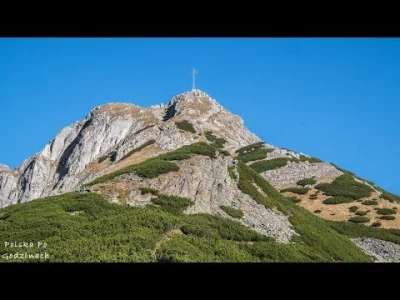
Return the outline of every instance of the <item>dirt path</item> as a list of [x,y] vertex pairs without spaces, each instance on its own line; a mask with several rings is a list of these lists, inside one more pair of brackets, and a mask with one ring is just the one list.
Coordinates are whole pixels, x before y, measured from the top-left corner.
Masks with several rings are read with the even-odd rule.
[[183,234],[181,230],[179,229],[172,229],[174,230],[170,230],[165,233],[156,244],[153,250],[152,251],[152,256],[155,261],[157,261],[156,251],[165,243],[169,241],[172,237]]

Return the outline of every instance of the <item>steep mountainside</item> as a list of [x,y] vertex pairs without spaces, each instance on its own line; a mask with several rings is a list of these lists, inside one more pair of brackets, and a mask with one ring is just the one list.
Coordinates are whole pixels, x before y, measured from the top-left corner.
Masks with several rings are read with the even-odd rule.
[[[357,176],[350,172],[302,153],[276,147],[262,141],[245,127],[242,119],[228,111],[203,91],[194,90],[174,97],[168,104],[142,108],[129,104],[107,104],[92,110],[86,118],[65,128],[40,152],[25,161],[14,171],[0,164],[0,214],[0,239],[12,239],[28,236],[34,240],[43,237],[53,244],[51,261],[189,261],[371,261],[370,255],[381,261],[399,260],[400,222],[396,215],[400,205],[400,198]],[[79,248],[88,238],[96,250],[86,252]],[[109,247],[121,244],[117,254]],[[224,254],[218,254],[225,246],[228,251]],[[392,254],[381,254],[391,248]],[[0,248],[2,254],[10,250]]]
[[193,123],[199,133],[211,130],[228,141],[226,149],[231,150],[261,140],[246,129],[240,117],[231,114],[214,100],[202,91],[197,90],[176,96],[166,105],[160,105],[145,109],[129,104],[110,104],[98,107],[91,111],[86,118],[63,129],[57,135],[41,152],[28,159],[11,173],[5,165],[0,168],[0,207],[73,190],[83,181],[92,179],[102,172],[106,172],[105,169],[119,167],[106,163],[101,166],[97,166],[98,159],[115,152],[113,159],[117,162],[131,150],[151,140],[155,140],[153,151],[146,154],[150,156],[181,147],[206,138],[178,128],[179,122],[188,119]]

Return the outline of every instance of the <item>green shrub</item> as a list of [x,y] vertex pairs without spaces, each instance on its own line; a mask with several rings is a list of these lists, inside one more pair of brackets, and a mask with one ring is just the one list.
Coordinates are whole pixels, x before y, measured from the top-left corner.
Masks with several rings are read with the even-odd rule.
[[146,142],[140,146],[136,148],[135,148],[129,152],[124,156],[119,160],[121,161],[129,157],[135,153],[140,151],[144,149],[146,147],[155,143],[157,141],[153,140],[150,140]]
[[4,212],[1,212],[0,215],[0,220],[6,220],[9,216],[10,215]]
[[375,222],[372,224],[371,223],[371,227],[380,227],[381,225],[381,223],[377,221]]
[[298,181],[297,184],[303,186],[308,185],[312,185],[316,183],[316,180],[313,178],[306,178],[308,179],[303,179]]
[[358,210],[358,206],[352,206],[349,208],[349,212],[356,212]]
[[400,230],[389,229],[377,228],[368,227],[364,225],[345,222],[330,221],[326,221],[329,226],[336,230],[339,234],[345,235],[352,238],[365,237],[371,237],[391,242],[398,244],[400,244]]
[[186,145],[173,151],[163,154],[159,155],[161,156],[155,157],[164,160],[183,160],[188,159],[194,154],[207,156],[211,158],[215,158],[216,156],[216,149],[208,144],[204,142],[199,142],[188,145]]
[[395,220],[395,216],[391,215],[384,215],[380,217],[380,219],[385,220]]
[[[353,173],[347,170],[337,167],[335,164],[331,163],[331,164],[339,170],[346,174],[351,175],[357,178],[358,179],[366,182],[372,186],[376,188],[375,189],[382,192],[381,196],[380,197],[384,199],[388,200],[391,202],[396,202],[400,203],[400,197],[392,193],[388,192],[381,188],[380,188],[374,183],[370,181],[364,179],[357,176]],[[377,200],[376,198],[372,200]]]
[[370,221],[371,220],[367,217],[363,216],[358,216],[356,217],[351,218],[347,221],[354,223],[366,223]]
[[237,180],[237,176],[235,172],[235,168],[232,166],[228,166],[228,172],[230,176],[233,180]]
[[221,138],[217,138],[211,145],[217,148],[223,148],[224,146],[227,142],[225,139]]
[[258,143],[251,144],[249,145],[236,150],[235,153],[244,154],[244,152],[248,152],[249,151],[258,149],[262,148],[265,144],[264,142],[256,142]]
[[367,215],[367,212],[366,211],[358,211],[354,214],[359,216],[363,216]]
[[387,215],[396,214],[396,210],[395,210],[388,208],[380,208],[382,209],[378,209],[377,212],[380,215]]
[[231,155],[228,151],[219,149],[218,150],[222,155],[227,156],[231,156]]
[[256,149],[256,150],[243,154],[239,154],[238,159],[239,159],[244,162],[248,162],[258,160],[264,159],[268,156],[266,155],[274,150],[272,149]]
[[185,209],[190,206],[194,204],[194,202],[187,198],[176,196],[172,196],[160,195],[156,198],[152,198],[151,201],[162,209],[168,212],[175,213],[173,214],[180,213]]
[[300,199],[296,197],[286,197],[289,199],[294,203],[298,203],[301,202],[301,199]]
[[332,183],[320,183],[314,187],[322,191],[329,196],[340,196],[354,199],[354,200],[369,196],[373,189],[366,185],[358,182],[354,180],[353,176],[348,174],[343,174],[335,179]]
[[205,131],[205,136],[207,139],[208,140],[211,142],[214,142],[217,138],[211,131],[207,131],[206,133]]
[[246,227],[237,221],[208,214],[192,214],[194,215],[185,216],[184,224],[180,227],[183,233],[193,235],[200,238],[213,239],[223,239],[237,241],[272,241],[272,238],[264,236],[251,229]]
[[366,200],[361,203],[364,205],[378,205],[378,202],[374,200]]
[[178,236],[161,245],[156,253],[158,263],[159,262],[179,263],[192,262],[200,263],[223,262],[257,262],[256,258],[252,257],[248,252],[240,248],[240,245],[230,241],[220,239],[202,238],[191,235],[185,235],[181,236]]
[[141,195],[149,194],[149,193],[154,195],[158,195],[159,194],[158,190],[148,187],[140,187],[139,190],[141,191]]
[[[358,179],[366,182],[382,193],[380,197],[391,202],[396,202],[400,203],[400,197],[392,193],[388,192],[383,189],[379,187],[373,182],[366,180],[357,176],[353,173],[347,170],[337,167],[335,164],[331,163],[334,166],[339,170],[345,173],[346,174],[351,175],[357,178]],[[376,198],[372,200],[377,200]]]
[[104,183],[124,174],[136,173],[139,176],[146,178],[154,178],[159,176],[159,175],[179,170],[179,166],[177,164],[162,160],[158,159],[151,159],[144,162],[126,167],[115,172],[102,176],[85,185],[89,186],[97,184]]
[[380,197],[386,200],[388,200],[393,203],[394,202],[400,203],[400,197],[392,193],[391,193],[384,191],[381,195]]
[[314,213],[321,213],[323,211],[319,210],[315,210]]
[[211,131],[207,131],[206,133],[205,131],[205,137],[206,137],[208,141],[212,142],[212,144],[211,145],[217,148],[223,148],[225,144],[227,141],[225,139],[221,138],[219,138],[212,133]]
[[304,155],[300,155],[300,161],[307,161],[311,163],[314,163],[323,162],[323,161],[314,157],[307,157]]
[[307,188],[300,188],[295,187],[291,188],[288,188],[281,190],[282,193],[286,192],[290,192],[298,194],[308,194],[306,193],[310,190]]
[[175,123],[177,127],[178,128],[185,131],[193,133],[196,133],[196,131],[193,125],[189,121],[185,120],[184,120],[180,122],[175,122]]
[[322,202],[325,204],[334,205],[334,204],[349,203],[355,201],[351,198],[343,197],[333,197],[326,199]]
[[[239,170],[239,177],[238,188],[244,193],[248,195],[254,199],[254,200],[260,204],[263,204],[264,202],[264,197],[254,186],[252,181],[245,179],[242,178],[242,176]],[[272,208],[271,206],[268,208]]]
[[313,194],[309,196],[309,199],[312,200],[316,200],[318,197],[318,195]]
[[243,213],[240,209],[236,209],[228,206],[220,206],[221,209],[230,216],[238,219],[242,218],[244,214]]
[[[240,160],[237,168],[239,175],[238,187],[243,193],[247,194],[255,200],[256,202],[265,206],[268,208],[278,207],[284,214],[287,214],[287,211],[283,205],[284,202],[292,203],[291,201],[283,196],[259,174],[252,169]],[[266,197],[262,195],[255,186],[256,185],[268,196]]]
[[[256,172],[260,173],[264,172],[268,170],[271,170],[286,166],[288,161],[294,161],[294,159],[293,159],[281,157],[280,158],[276,158],[272,159],[259,161],[251,164],[249,166],[255,170]],[[267,149],[262,149],[258,151],[265,150]],[[253,153],[252,151],[249,155]]]

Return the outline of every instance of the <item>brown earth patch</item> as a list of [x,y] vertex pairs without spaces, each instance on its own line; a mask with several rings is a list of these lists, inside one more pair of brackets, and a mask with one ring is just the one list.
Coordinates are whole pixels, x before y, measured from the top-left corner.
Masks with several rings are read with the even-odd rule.
[[[336,204],[331,205],[322,203],[326,199],[331,197],[324,195],[321,190],[317,195],[317,199],[312,200],[308,198],[319,191],[313,187],[308,192],[307,194],[301,195],[289,192],[282,193],[286,196],[291,197],[296,197],[302,200],[298,204],[316,215],[325,219],[335,221],[348,221],[351,217],[356,217],[355,212],[350,212],[349,209],[352,206],[358,206],[358,211],[366,211],[371,210],[365,216],[371,220],[367,223],[362,223],[368,226],[378,221],[382,224],[380,228],[389,228],[400,229],[400,204],[396,203],[392,203],[387,200],[379,198],[378,192],[374,192],[368,197],[361,198],[362,201],[367,200],[377,199],[378,205],[365,205],[356,201],[348,203]],[[392,208],[397,207],[398,214],[393,215],[397,218],[394,220],[382,220],[378,218],[382,215],[378,215],[374,208]],[[330,182],[334,179],[325,179],[317,182],[317,184],[324,182]],[[317,209],[322,211],[319,213],[314,213]],[[281,187],[281,189],[289,187],[290,186]]]

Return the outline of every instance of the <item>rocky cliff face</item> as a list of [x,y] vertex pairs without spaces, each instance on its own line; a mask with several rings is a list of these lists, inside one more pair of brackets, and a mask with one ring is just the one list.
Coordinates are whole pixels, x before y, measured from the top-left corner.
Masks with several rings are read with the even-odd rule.
[[201,140],[205,137],[179,130],[175,123],[184,120],[190,120],[199,134],[209,130],[214,132],[218,137],[222,137],[227,140],[226,149],[232,150],[261,140],[245,127],[241,118],[229,112],[207,94],[197,89],[177,96],[170,100],[168,104],[142,108],[131,104],[119,103],[114,103],[101,106],[94,109],[84,119],[65,128],[58,133],[55,139],[45,146],[43,150],[25,161],[13,171],[9,170],[7,166],[0,165],[0,207],[73,190],[83,182],[94,179],[112,166],[108,164],[100,168],[90,168],[100,158],[116,151],[115,161],[117,161],[130,151],[150,140],[155,140],[158,151],[150,155],[168,151]]
[[184,212],[190,214],[204,213],[218,215],[235,220],[222,210],[220,206],[228,206],[243,211],[243,217],[239,220],[242,224],[251,228],[262,234],[275,238],[279,242],[289,242],[293,236],[298,234],[292,229],[287,217],[277,210],[268,209],[263,205],[259,204],[248,195],[240,191],[235,180],[231,178],[228,172],[228,167],[234,168],[233,157],[220,155],[213,159],[203,156],[194,156],[189,159],[177,162],[180,167],[179,171],[161,175],[152,179],[146,179],[134,174],[125,175],[106,183],[93,186],[91,190],[102,195],[111,201],[128,203],[133,206],[140,206],[151,204],[151,194],[141,195],[140,188],[151,188],[165,195],[177,195],[191,199],[195,203]]

